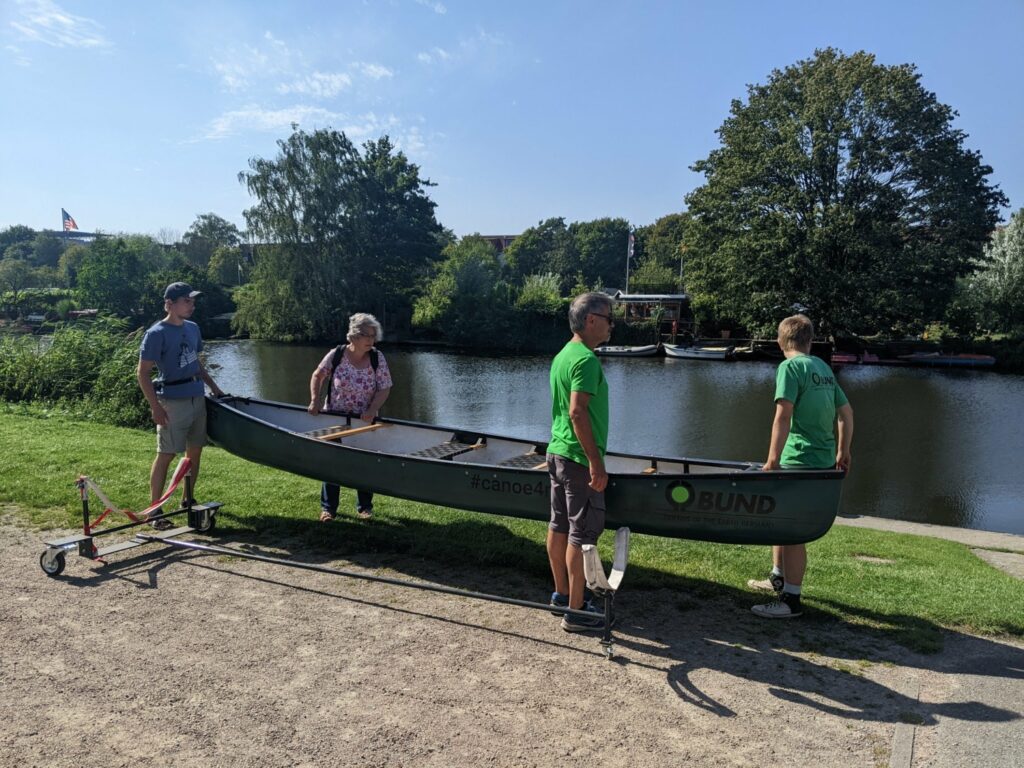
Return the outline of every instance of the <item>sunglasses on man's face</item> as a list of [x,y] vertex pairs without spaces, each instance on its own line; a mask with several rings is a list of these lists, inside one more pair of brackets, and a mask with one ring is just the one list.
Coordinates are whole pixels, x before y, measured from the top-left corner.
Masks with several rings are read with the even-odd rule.
[[589,314],[591,314],[601,318],[605,319],[610,326],[614,326],[614,321],[612,316],[593,312]]

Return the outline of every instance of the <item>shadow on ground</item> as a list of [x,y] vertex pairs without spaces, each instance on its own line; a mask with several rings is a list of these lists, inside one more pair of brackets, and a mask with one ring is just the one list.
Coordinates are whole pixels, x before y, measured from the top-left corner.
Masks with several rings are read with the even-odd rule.
[[[915,693],[890,685],[888,670],[907,669],[1024,680],[1024,651],[1005,644],[949,631],[916,617],[868,612],[830,600],[817,600],[826,610],[813,610],[794,621],[767,621],[753,616],[747,609],[758,600],[757,594],[699,580],[665,576],[634,565],[629,568],[617,605],[620,621],[616,630],[617,664],[642,666],[664,672],[667,685],[682,701],[724,718],[737,714],[702,682],[719,674],[763,685],[781,702],[807,707],[827,715],[853,720],[934,725],[939,717],[980,722],[1008,722],[1022,718],[1018,712],[973,701],[931,704],[921,702]],[[378,519],[369,524],[343,515],[328,526],[269,515],[236,516],[219,514],[229,529],[209,542],[246,552],[373,573],[544,603],[548,596],[547,559],[542,544],[485,520],[441,524],[411,519]],[[232,571],[232,562],[227,556],[155,547],[84,574],[72,561],[65,581],[78,588],[95,588],[119,578],[145,589],[158,587],[161,570],[179,565]],[[922,634],[957,638],[957,654],[921,654],[898,644],[901,638]],[[304,588],[282,568],[281,584],[334,599],[365,601],[342,594]],[[557,644],[528,635],[480,626],[479,631],[516,635],[537,643]],[[631,583],[661,584],[657,589],[631,590]],[[380,605],[381,609],[426,615],[411,609]],[[856,617],[871,627],[837,618],[837,614]],[[470,553],[459,543],[469,539],[478,543]],[[538,621],[554,621],[548,614],[538,614]],[[449,535],[451,526],[458,526],[458,536]],[[457,619],[429,617],[460,624]],[[268,579],[237,573],[242,578]]]

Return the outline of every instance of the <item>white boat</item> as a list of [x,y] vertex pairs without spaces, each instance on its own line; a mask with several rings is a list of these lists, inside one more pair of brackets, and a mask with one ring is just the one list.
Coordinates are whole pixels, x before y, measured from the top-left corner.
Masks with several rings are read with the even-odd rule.
[[656,356],[658,349],[658,344],[642,346],[600,346],[595,349],[595,353],[600,356],[641,357]]
[[662,344],[667,356],[676,358],[706,360],[722,360],[733,359],[734,346],[685,346],[669,344]]

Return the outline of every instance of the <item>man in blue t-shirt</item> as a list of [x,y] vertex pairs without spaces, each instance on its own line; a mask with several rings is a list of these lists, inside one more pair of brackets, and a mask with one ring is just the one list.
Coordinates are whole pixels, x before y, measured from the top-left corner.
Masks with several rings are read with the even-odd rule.
[[[164,293],[165,318],[151,326],[143,337],[137,371],[138,382],[149,404],[154,422],[157,426],[157,456],[152,466],[150,481],[151,503],[162,496],[169,466],[177,454],[185,452],[192,464],[191,471],[193,495],[198,476],[202,449],[206,442],[206,416],[204,383],[209,386],[214,395],[220,397],[223,393],[198,359],[203,346],[199,326],[189,320],[195,310],[195,297],[200,294],[184,282],[176,282],[167,286]],[[153,522],[154,528],[165,529],[173,526],[167,519],[160,519]],[[159,377],[154,381],[151,374],[154,365],[159,371]],[[183,506],[189,501],[183,498]]]

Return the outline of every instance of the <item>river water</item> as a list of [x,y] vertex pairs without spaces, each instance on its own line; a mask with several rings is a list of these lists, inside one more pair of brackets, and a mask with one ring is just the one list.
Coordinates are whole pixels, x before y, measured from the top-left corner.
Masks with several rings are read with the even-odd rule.
[[[845,484],[841,513],[1024,534],[1024,377],[984,372],[873,366],[846,366],[836,373],[856,412],[852,471]],[[764,362],[727,363],[656,358],[602,360],[610,386],[611,418],[608,449],[632,453],[762,461],[766,454],[772,420],[775,364]],[[387,416],[546,441],[549,434],[548,356],[493,357],[383,347],[396,385],[382,412]],[[233,394],[308,404],[309,376],[328,348],[246,341],[208,342],[205,360],[222,389]]]

